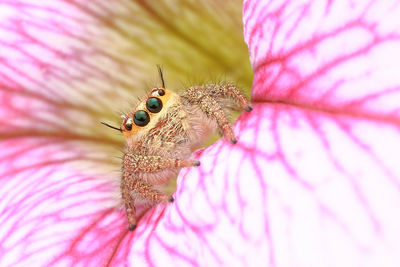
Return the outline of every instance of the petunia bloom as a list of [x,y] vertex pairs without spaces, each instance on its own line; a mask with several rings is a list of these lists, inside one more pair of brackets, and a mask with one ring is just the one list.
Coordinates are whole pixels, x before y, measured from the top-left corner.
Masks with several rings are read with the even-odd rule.
[[[34,5],[31,1],[0,1],[0,51],[1,141],[0,264],[7,266],[96,266],[100,265],[173,266],[398,266],[400,241],[399,186],[400,169],[399,126],[400,47],[398,43],[400,6],[386,0],[365,3],[298,1],[266,1],[248,0],[243,3],[244,36],[254,74],[252,89],[253,112],[240,115],[234,125],[239,142],[234,146],[223,139],[195,153],[202,166],[180,171],[174,204],[157,206],[144,213],[135,232],[128,232],[123,210],[118,209],[118,157],[122,139],[99,124],[102,119],[118,121],[116,111],[126,98],[132,98],[149,79],[156,63],[164,63],[171,67],[171,87],[176,86],[173,81],[195,70],[206,78],[208,70],[226,72],[245,83],[249,77],[239,44],[235,22],[230,20],[234,8],[224,3],[213,4],[151,5],[144,1],[131,2],[122,0],[108,4],[103,1],[83,2],[47,0]],[[158,33],[147,40],[145,31]]]

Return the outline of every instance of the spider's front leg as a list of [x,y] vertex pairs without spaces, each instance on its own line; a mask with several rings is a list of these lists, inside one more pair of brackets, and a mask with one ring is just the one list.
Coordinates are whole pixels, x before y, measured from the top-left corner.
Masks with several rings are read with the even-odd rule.
[[231,84],[219,85],[221,84],[207,84],[209,85],[191,87],[184,92],[183,97],[187,99],[191,104],[196,104],[208,117],[216,120],[224,136],[234,145],[237,141],[232,128],[227,117],[224,112],[223,107],[219,104],[219,100],[230,98],[236,103],[243,109],[248,112],[252,111],[252,107],[247,99],[239,89],[235,86]]
[[174,198],[156,190],[142,179],[144,173],[158,172],[164,169],[199,166],[200,162],[196,160],[186,159],[175,159],[158,156],[144,155],[128,153],[124,155],[123,164],[123,174],[121,184],[121,192],[125,205],[129,226],[129,230],[133,231],[136,227],[136,220],[135,201],[139,199],[152,201],[157,203],[162,202],[173,202]]

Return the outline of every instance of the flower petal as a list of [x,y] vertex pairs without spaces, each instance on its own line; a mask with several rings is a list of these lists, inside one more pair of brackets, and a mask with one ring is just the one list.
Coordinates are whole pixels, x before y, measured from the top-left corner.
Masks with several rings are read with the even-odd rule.
[[400,39],[399,22],[400,8],[392,1],[377,1],[350,3],[346,1],[317,2],[305,1],[244,1],[245,38],[248,45],[255,76],[253,83],[253,99],[269,110],[262,116],[269,118],[263,134],[263,145],[266,157],[265,164],[259,162],[261,176],[267,186],[268,222],[272,233],[269,242],[273,252],[268,260],[278,266],[327,266],[399,266],[400,260],[395,248],[399,247],[400,233],[397,226],[400,222],[400,216],[396,209],[400,203],[400,169],[396,159],[400,157],[399,133],[400,127],[399,105],[400,101],[400,76],[394,71],[400,68]]
[[234,147],[223,140],[197,154],[203,165],[180,173],[175,203],[167,207],[159,206],[146,216],[146,225],[139,226],[140,236],[133,239],[129,257],[155,265],[253,266],[399,266],[400,260],[397,251],[400,242],[399,185],[400,169],[397,160],[400,156],[399,133],[399,92],[400,78],[394,70],[399,69],[398,51],[398,26],[399,7],[388,2],[350,3],[343,1],[332,1],[324,4],[308,1],[270,1],[244,1],[245,34],[255,75],[253,86],[254,111],[243,115],[238,120],[235,128],[240,140]]

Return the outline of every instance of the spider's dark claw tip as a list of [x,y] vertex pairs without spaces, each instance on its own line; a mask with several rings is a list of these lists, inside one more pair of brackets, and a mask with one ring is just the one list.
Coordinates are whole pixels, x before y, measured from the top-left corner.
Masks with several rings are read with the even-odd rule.
[[136,225],[130,225],[129,227],[129,231],[132,231],[136,229]]
[[231,144],[236,144],[237,143],[237,139],[235,138],[233,138],[230,140]]
[[245,111],[250,112],[254,109],[249,105],[245,110]]
[[196,160],[195,162],[194,160],[194,166],[198,166],[197,167],[201,165],[200,161]]
[[172,196],[170,196],[168,200],[168,202],[173,203],[174,201],[174,197]]

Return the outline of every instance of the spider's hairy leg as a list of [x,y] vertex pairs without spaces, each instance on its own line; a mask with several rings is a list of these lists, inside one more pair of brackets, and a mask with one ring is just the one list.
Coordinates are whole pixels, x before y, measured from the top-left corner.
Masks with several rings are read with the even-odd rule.
[[152,186],[144,182],[140,179],[140,175],[136,174],[130,174],[126,171],[123,176],[123,181],[121,184],[121,189],[122,197],[125,203],[125,208],[128,220],[129,230],[132,231],[136,228],[136,216],[135,201],[142,200],[149,201],[157,203],[162,202],[173,202],[174,198],[173,197],[158,191],[152,188]]
[[248,112],[252,111],[252,108],[247,98],[243,95],[242,91],[238,89],[238,87],[232,84],[206,84],[208,85],[204,85],[204,91],[207,93],[212,97],[216,99],[219,98],[226,98],[231,97],[234,101],[238,103],[242,109]]
[[125,153],[123,161],[124,169],[130,172],[156,172],[164,169],[173,168],[191,167],[200,165],[200,161],[189,159],[180,159],[168,158],[160,156]]
[[130,194],[130,191],[126,183],[125,177],[124,179],[123,177],[121,184],[121,190],[122,198],[125,204],[125,208],[128,220],[129,228],[127,228],[131,231],[133,231],[136,227],[136,214],[133,200]]
[[173,202],[174,200],[172,196],[163,193],[156,190],[150,185],[139,179],[132,179],[131,186],[131,190],[135,193],[136,193],[138,198],[145,200],[147,200],[158,203],[161,202]]
[[173,196],[168,195],[158,191],[152,188],[152,186],[144,182],[140,179],[140,175],[135,174],[131,174],[125,173],[125,181],[124,186],[121,186],[122,194],[125,203],[125,207],[129,225],[129,230],[132,231],[136,228],[136,216],[135,203],[137,200],[142,201],[149,201],[157,203],[164,202],[173,202],[174,200]]
[[198,106],[202,112],[206,114],[206,116],[210,118],[215,119],[223,135],[234,145],[237,141],[232,128],[227,117],[226,116],[221,106],[214,97],[212,97],[209,93],[205,91],[204,86],[196,86],[190,88],[186,91],[184,93],[183,97],[187,99],[190,104],[194,104]]
[[164,169],[198,166],[200,165],[200,161],[189,159],[179,159],[167,158],[159,156],[125,153],[123,160],[123,173],[121,185],[121,191],[124,202],[129,225],[129,230],[133,231],[136,227],[135,201],[138,200],[152,201],[157,203],[162,202],[173,202],[174,198],[171,196],[155,190],[151,185],[145,182],[141,178],[143,174],[160,171]]

